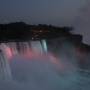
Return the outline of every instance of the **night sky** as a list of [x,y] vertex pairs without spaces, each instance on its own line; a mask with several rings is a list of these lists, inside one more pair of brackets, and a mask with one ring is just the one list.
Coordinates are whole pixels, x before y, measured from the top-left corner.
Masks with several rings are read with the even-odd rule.
[[28,23],[35,24],[42,23],[46,24],[61,25],[71,25],[72,22],[74,18],[77,14],[78,10],[81,6],[83,4],[83,0],[0,0],[0,23],[6,22],[17,21],[24,21]]
[[[75,33],[80,33],[84,35],[85,37],[84,39],[87,44],[88,41],[90,45],[90,39],[89,41],[90,36],[90,32],[89,29],[90,25],[88,20],[88,25],[87,22],[88,18],[85,18],[90,16],[90,15],[88,15],[90,12],[88,12],[88,14],[87,12],[87,8],[82,8],[84,7],[90,6],[90,5],[86,2],[90,0],[0,0],[0,23],[6,23],[10,22],[23,21],[30,24],[50,24],[58,26],[70,26],[75,25],[75,27],[80,27],[75,29],[78,29],[73,31],[75,31]],[[86,23],[81,23],[81,22],[85,22]],[[83,11],[84,13],[84,14],[82,13]],[[90,7],[88,8],[89,10]],[[84,16],[84,21],[83,19]],[[81,14],[81,18],[80,16]],[[87,16],[86,14],[87,13]]]

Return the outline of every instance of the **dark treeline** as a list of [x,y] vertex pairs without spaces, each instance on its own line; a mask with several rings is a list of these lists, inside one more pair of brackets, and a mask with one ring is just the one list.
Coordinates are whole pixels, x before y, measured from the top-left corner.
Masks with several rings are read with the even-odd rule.
[[23,22],[17,22],[13,23],[5,24],[0,24],[0,41],[4,41],[5,39],[5,41],[12,40],[10,41],[14,40],[18,40],[16,41],[21,40],[29,40],[33,39],[34,40],[41,39],[45,38],[43,39],[47,39],[59,37],[67,36],[71,35],[70,31],[72,30],[72,27],[57,27],[50,25],[41,24],[37,25],[29,25]]
[[73,29],[72,27],[58,27],[50,25],[42,24],[34,25],[30,25],[23,22],[13,22],[15,23],[1,24],[0,25],[0,42],[14,42],[12,41],[16,42],[20,41],[21,43],[21,41],[36,40],[46,39],[47,40],[55,38],[66,38],[68,42],[69,41],[73,43],[73,44],[82,48],[84,48],[90,51],[90,46],[82,43],[82,39],[83,39],[82,35],[76,35],[71,33],[70,31],[74,30]]

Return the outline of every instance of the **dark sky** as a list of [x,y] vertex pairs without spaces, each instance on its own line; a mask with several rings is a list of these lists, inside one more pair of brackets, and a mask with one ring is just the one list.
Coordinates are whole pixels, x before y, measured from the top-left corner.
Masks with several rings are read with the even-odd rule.
[[4,22],[17,21],[26,21],[26,22],[35,24],[42,23],[50,24],[59,25],[71,25],[72,22],[74,18],[77,14],[78,9],[80,8],[83,3],[83,0],[0,0],[0,23]]
[[86,0],[87,2],[82,6],[84,7],[80,8],[79,13],[78,13],[76,18],[73,24],[75,29],[74,32],[75,33],[79,33],[84,36],[83,38],[83,42],[89,44],[90,46],[90,0]]
[[89,43],[90,45],[90,38],[89,40],[90,36],[90,18],[89,20],[90,14],[90,4],[89,0],[0,0],[0,23],[5,23],[18,21],[22,21],[32,24],[50,24],[60,26],[70,26],[72,25],[77,28],[74,31],[74,33],[79,33],[84,35],[84,41],[85,43]]

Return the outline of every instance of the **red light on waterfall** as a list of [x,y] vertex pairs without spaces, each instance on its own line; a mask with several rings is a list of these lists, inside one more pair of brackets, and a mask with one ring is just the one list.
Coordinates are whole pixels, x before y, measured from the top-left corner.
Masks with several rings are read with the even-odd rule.
[[40,53],[32,51],[33,50],[30,50],[26,51],[23,55],[24,57],[32,59],[35,59],[40,57]]
[[10,48],[8,47],[7,46],[5,50],[6,52],[6,56],[8,59],[12,58],[12,52]]

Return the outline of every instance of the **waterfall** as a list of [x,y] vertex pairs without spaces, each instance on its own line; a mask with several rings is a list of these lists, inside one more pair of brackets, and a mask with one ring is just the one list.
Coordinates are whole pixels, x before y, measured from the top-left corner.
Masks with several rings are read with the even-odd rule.
[[42,54],[47,52],[47,48],[46,41],[44,40],[40,40],[42,41],[35,41],[21,42],[15,42],[1,43],[0,48],[0,79],[4,80],[8,79],[6,80],[10,80],[12,78],[11,71],[9,65],[9,59],[16,55],[29,55],[27,54],[32,55],[29,53],[35,52],[33,53],[37,54],[35,53]]
[[9,62],[5,51],[6,46],[3,44],[1,44],[0,47],[0,80],[11,80],[12,78],[11,71],[9,66]]
[[[40,54],[46,53],[47,52],[47,48],[46,41],[44,40],[40,40],[42,41],[34,41],[20,42],[13,42],[5,43],[5,44],[9,49],[8,48],[6,52],[8,52],[8,56],[12,56],[20,54],[22,55],[23,54],[24,55],[28,53],[32,52]],[[11,52],[11,53],[10,54],[10,52]]]

